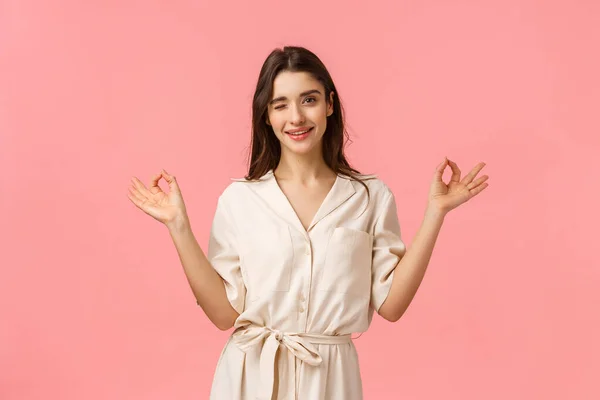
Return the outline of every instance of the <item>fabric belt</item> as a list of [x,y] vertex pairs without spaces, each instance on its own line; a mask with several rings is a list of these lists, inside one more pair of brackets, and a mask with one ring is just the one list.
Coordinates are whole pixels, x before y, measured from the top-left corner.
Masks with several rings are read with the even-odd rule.
[[[282,344],[287,348],[288,352],[296,358],[310,365],[317,366],[322,363],[322,358],[313,345],[318,344],[334,345],[347,343],[351,342],[351,334],[335,336],[305,333],[288,333],[261,326],[250,325],[235,331],[232,335],[232,340],[242,351],[246,352],[254,346],[260,344],[264,339],[264,344],[260,356],[260,385],[256,399],[263,400],[271,400],[274,388],[275,368],[275,361],[277,352]],[[280,379],[279,384],[287,385],[286,392],[293,395],[290,399],[296,400],[296,388],[295,375],[291,374],[288,380]]]

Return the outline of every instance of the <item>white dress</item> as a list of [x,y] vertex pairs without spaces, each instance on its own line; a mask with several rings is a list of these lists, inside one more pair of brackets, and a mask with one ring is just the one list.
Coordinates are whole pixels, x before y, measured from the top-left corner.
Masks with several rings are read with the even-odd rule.
[[389,293],[395,267],[405,252],[405,245],[401,239],[394,195],[382,181],[373,176],[363,176],[370,190],[369,203],[366,190],[360,183],[339,175],[306,231],[276,180],[272,170],[257,181],[234,180],[219,197],[211,231],[207,256],[214,268],[224,280],[229,301],[240,315],[234,324],[235,329],[224,347],[216,367],[210,398],[214,400],[333,400],[359,400],[363,398],[358,356],[350,335],[366,331],[371,323],[373,312],[379,309]]

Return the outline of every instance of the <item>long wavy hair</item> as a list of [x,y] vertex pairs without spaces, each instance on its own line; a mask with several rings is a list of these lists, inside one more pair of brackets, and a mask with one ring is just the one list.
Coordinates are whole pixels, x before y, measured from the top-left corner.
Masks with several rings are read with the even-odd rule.
[[252,103],[252,135],[249,156],[250,160],[246,180],[257,180],[270,170],[275,169],[280,160],[281,152],[281,145],[271,128],[266,122],[269,102],[273,94],[273,83],[277,75],[282,71],[295,72],[307,72],[324,86],[326,102],[329,102],[331,92],[334,92],[333,103],[333,113],[327,119],[327,125],[322,140],[322,149],[324,161],[334,172],[348,177],[361,183],[369,194],[369,189],[360,177],[361,173],[350,165],[344,154],[344,148],[350,139],[345,127],[344,113],[339,94],[327,69],[320,59],[312,52],[303,47],[293,46],[286,46],[281,49],[274,49],[266,59],[261,68]]

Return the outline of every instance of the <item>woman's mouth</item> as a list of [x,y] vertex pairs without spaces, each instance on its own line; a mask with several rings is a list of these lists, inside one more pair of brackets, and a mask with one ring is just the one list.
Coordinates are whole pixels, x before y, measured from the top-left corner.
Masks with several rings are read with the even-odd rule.
[[292,139],[298,141],[305,139],[310,133],[314,128],[312,127],[307,130],[293,133],[286,132],[287,135]]

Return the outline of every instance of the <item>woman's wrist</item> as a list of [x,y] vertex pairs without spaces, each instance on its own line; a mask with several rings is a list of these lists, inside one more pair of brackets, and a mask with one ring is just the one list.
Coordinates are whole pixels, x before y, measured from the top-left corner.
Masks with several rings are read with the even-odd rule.
[[191,230],[191,225],[189,219],[187,215],[181,214],[169,222],[165,223],[171,235],[184,233]]
[[426,217],[434,218],[439,219],[444,219],[448,212],[437,205],[437,203],[429,202],[426,209],[425,214]]

